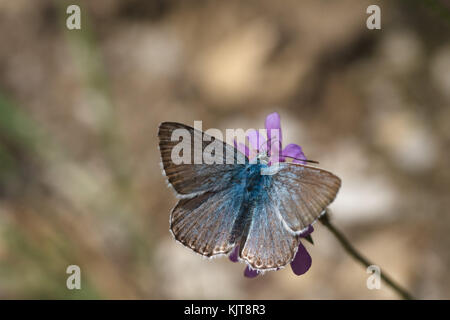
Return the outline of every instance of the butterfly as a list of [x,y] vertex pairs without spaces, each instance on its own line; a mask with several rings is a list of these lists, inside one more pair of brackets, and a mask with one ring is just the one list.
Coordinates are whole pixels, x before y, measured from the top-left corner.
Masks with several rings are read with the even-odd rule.
[[[341,179],[329,172],[312,166],[288,162],[280,162],[276,173],[272,175],[265,175],[261,172],[269,165],[262,161],[252,162],[236,148],[187,125],[173,122],[164,122],[159,125],[158,136],[163,170],[179,201],[172,210],[170,216],[170,230],[177,241],[203,256],[210,257],[229,254],[235,246],[239,246],[239,258],[247,263],[251,268],[261,271],[276,270],[285,266],[294,258],[299,242],[299,235],[318,219],[327,207],[334,199],[341,185]],[[202,143],[197,144],[190,142],[191,156],[196,152],[202,152],[212,140],[223,144],[223,156],[232,154],[234,163],[223,161],[223,164],[187,163],[180,163],[172,161],[172,153],[179,141],[171,137],[176,129],[186,130],[191,136],[200,135]],[[236,161],[243,157],[245,162]]]

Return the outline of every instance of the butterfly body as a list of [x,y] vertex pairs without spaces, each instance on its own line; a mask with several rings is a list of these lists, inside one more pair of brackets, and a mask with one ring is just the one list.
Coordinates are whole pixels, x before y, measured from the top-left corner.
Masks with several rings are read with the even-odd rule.
[[[172,158],[172,151],[179,141],[172,141],[172,133],[177,129],[185,129],[193,136],[199,132],[191,127],[171,122],[165,122],[160,125],[158,135],[160,140],[159,144],[164,172],[180,200],[170,214],[170,228],[176,240],[196,252],[208,257],[229,253],[235,246],[239,246],[239,258],[255,269],[262,271],[273,270],[283,267],[293,259],[299,243],[299,235],[310,225],[318,219],[323,211],[335,197],[340,185],[340,179],[327,171],[318,168],[292,163],[280,163],[275,166],[270,166],[267,154],[258,154],[256,163],[252,163],[245,157],[245,164],[193,164],[175,163]],[[242,155],[238,150],[223,142],[223,155],[229,150],[235,159]],[[196,148],[205,149],[208,144],[204,142],[199,146],[192,145],[192,154]],[[274,171],[269,174],[263,174],[268,171]],[[204,132],[199,133],[203,136],[207,136]]]

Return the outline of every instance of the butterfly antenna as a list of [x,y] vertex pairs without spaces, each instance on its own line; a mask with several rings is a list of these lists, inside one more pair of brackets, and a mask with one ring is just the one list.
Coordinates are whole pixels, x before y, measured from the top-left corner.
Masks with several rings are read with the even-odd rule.
[[265,147],[267,147],[269,143],[272,138],[273,137],[270,138],[263,143],[267,146]]
[[265,145],[268,146],[270,142],[271,149],[272,147],[274,142],[278,141],[276,140],[271,141],[272,139],[272,137],[270,137],[266,142],[265,140]]
[[285,157],[300,161],[308,162],[309,163],[319,164],[319,162],[314,160],[300,159],[295,157],[283,155],[283,157]]
[[[283,154],[283,157],[285,157],[300,161],[303,161],[308,163],[319,164],[319,162],[314,160],[300,159],[295,157],[289,156],[284,156]],[[272,137],[270,137],[265,143],[266,145],[271,141]],[[277,141],[275,140],[270,144],[272,148],[273,142],[275,142]]]

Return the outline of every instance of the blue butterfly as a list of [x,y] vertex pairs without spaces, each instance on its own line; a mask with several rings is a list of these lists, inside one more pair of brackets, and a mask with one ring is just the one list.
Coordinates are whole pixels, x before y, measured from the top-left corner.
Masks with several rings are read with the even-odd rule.
[[[283,267],[293,259],[300,240],[299,235],[321,216],[325,209],[334,199],[341,185],[341,180],[330,172],[311,166],[287,162],[280,163],[276,175],[261,175],[261,170],[267,169],[268,165],[261,161],[254,163],[234,147],[221,141],[224,150],[223,155],[232,154],[235,162],[231,164],[225,161],[221,164],[176,164],[171,160],[172,150],[180,141],[172,141],[172,133],[178,129],[187,130],[192,136],[200,134],[203,142],[197,146],[191,142],[191,152],[202,151],[214,139],[201,131],[179,123],[165,122],[160,124],[158,133],[163,169],[179,200],[170,215],[170,229],[176,240],[199,254],[209,257],[230,253],[235,246],[239,246],[239,257],[254,269],[261,271],[274,270]],[[246,158],[244,163],[236,160]]]

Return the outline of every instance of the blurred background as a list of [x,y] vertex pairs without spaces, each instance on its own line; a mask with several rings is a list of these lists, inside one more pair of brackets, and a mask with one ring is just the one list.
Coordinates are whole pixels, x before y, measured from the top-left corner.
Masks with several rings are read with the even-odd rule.
[[[203,120],[203,128],[263,128],[266,115],[276,110],[281,114],[284,142],[300,144],[308,157],[342,178],[343,185],[332,207],[334,222],[360,251],[420,299],[450,299],[450,196],[450,35],[450,0],[384,1],[366,0],[244,1],[124,1],[0,0],[0,298],[126,299],[133,298],[158,299],[392,299],[398,298],[384,283],[379,291],[366,289],[367,271],[349,257],[325,227],[315,224],[314,245],[305,244],[312,257],[312,267],[304,276],[296,277],[289,268],[252,279],[243,278],[244,265],[232,263],[225,258],[205,260],[175,242],[169,232],[169,213],[176,201],[161,172],[156,132],[160,121],[178,121],[192,126],[194,120]],[[66,7],[72,3],[81,6],[81,30],[66,29]],[[366,9],[371,3],[381,6],[381,30],[366,29]],[[66,289],[66,267],[77,264],[81,269],[81,290]]]

